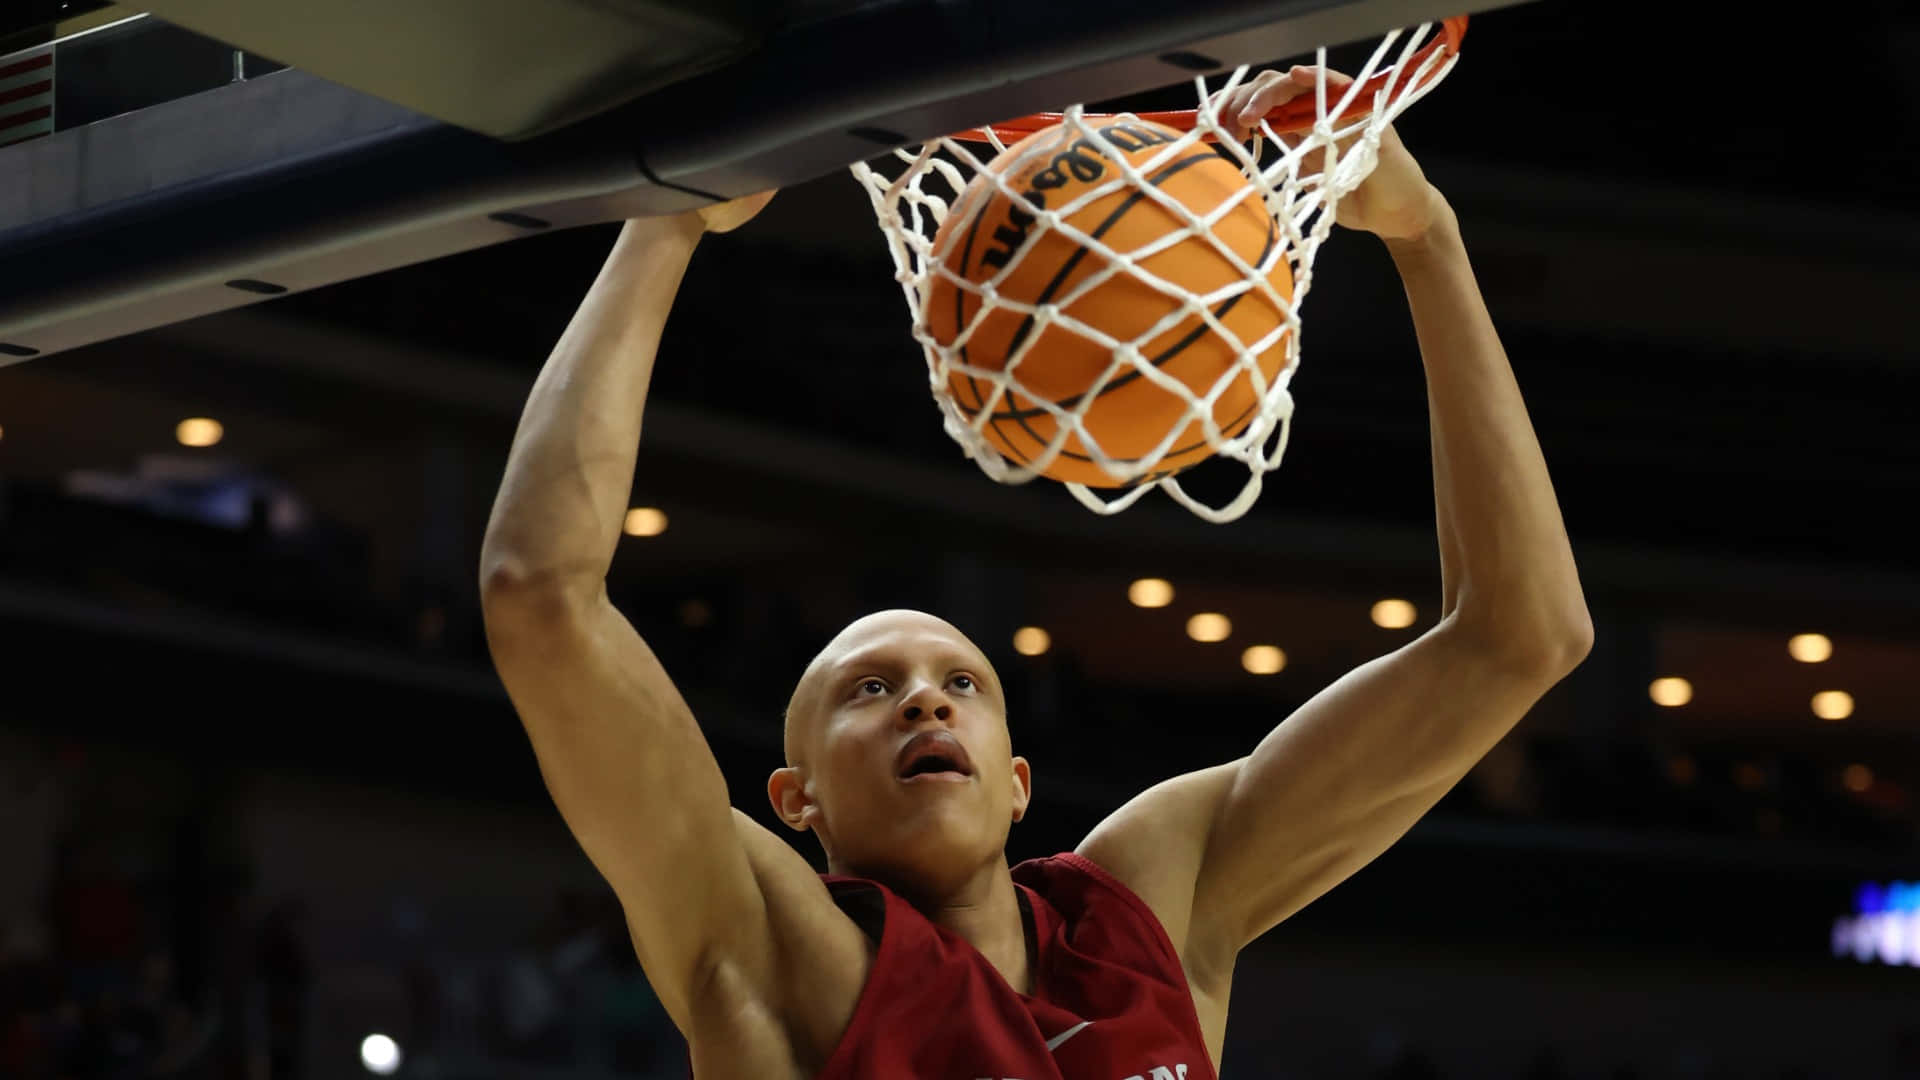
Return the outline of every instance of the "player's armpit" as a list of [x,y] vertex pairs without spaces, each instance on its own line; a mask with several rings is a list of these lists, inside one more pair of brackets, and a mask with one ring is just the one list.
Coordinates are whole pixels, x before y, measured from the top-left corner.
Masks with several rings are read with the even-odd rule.
[[878,947],[833,901],[822,879],[788,842],[737,809],[733,811],[734,824],[767,907],[767,919],[776,948],[776,976],[785,996],[779,1001],[785,1032],[805,1075],[813,1075],[823,1068],[852,1020]]

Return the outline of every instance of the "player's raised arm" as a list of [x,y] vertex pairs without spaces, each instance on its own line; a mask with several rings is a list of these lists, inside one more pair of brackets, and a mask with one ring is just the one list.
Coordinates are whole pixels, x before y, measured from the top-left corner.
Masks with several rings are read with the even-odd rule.
[[[750,1007],[738,989],[775,985],[766,905],[715,760],[686,704],[651,651],[607,597],[604,580],[615,553],[634,473],[642,414],[659,338],[687,263],[707,224],[698,214],[629,222],[533,386],[513,444],[485,538],[481,581],[486,630],[495,664],[524,723],[549,790],[574,835],[622,900],[642,964],[666,1007],[689,1037],[707,1024],[702,1015]],[[741,221],[764,201],[727,205]],[[729,1001],[705,1001],[718,989]]]
[[[1412,644],[1360,667],[1310,700],[1238,762],[1173,780],[1141,796],[1096,830],[1082,849],[1141,891],[1177,935],[1199,991],[1223,993],[1234,955],[1248,942],[1370,861],[1398,839],[1585,654],[1593,633],[1558,504],[1517,384],[1473,275],[1454,214],[1389,128],[1373,175],[1338,206],[1341,224],[1376,233],[1388,243],[1405,285],[1427,375],[1443,597],[1438,623]],[[1248,92],[1282,99],[1312,87],[1311,71],[1263,77]],[[1250,108],[1253,116],[1272,106],[1270,99]]]

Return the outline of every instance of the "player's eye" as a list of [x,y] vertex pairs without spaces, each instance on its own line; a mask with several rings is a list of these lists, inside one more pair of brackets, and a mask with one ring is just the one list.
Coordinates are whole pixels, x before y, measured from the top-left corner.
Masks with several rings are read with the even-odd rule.
[[971,676],[964,674],[959,674],[952,677],[951,684],[956,688],[965,691],[969,691],[976,688],[975,682]]
[[857,692],[862,695],[873,696],[883,695],[886,691],[886,686],[884,682],[878,679],[865,679],[858,685]]

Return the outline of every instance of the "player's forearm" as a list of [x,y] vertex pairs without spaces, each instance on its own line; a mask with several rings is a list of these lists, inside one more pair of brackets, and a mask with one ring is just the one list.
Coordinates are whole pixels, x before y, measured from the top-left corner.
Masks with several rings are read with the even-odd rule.
[[612,562],[631,489],[643,412],[660,335],[702,226],[695,218],[663,218],[631,222],[624,228],[601,271],[539,374],[523,411],[489,523],[482,555],[482,585],[489,592],[520,585],[597,591]]
[[1444,205],[1433,227],[1419,240],[1389,242],[1407,293],[1427,375],[1446,616],[1501,649],[1582,651],[1591,628],[1577,571],[1548,471],[1514,375],[1472,272],[1454,212]]

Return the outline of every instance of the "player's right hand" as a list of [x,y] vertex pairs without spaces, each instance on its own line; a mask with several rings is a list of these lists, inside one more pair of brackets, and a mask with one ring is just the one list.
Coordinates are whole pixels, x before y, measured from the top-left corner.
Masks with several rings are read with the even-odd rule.
[[706,233],[725,233],[741,226],[759,213],[775,195],[778,189],[767,191],[698,209],[694,212],[702,222]]

